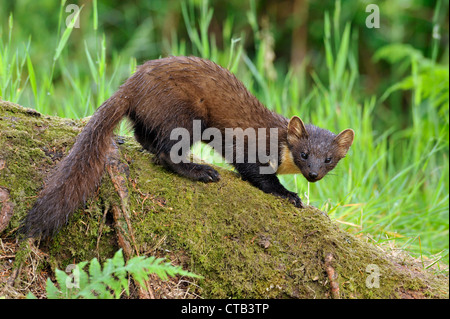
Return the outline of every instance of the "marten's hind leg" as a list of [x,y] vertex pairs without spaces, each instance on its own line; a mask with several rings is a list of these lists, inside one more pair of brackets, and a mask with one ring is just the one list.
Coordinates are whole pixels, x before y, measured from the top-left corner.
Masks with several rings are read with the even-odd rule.
[[155,146],[156,138],[156,134],[154,130],[149,129],[144,125],[138,121],[134,121],[134,134],[137,141],[141,144],[143,148],[151,153],[155,154],[157,153],[156,144]]
[[[206,165],[183,161],[179,163],[175,163],[170,157],[170,153],[176,141],[169,139],[170,133],[165,134],[161,133],[164,129],[158,128],[151,128],[138,120],[131,118],[134,122],[134,129],[135,137],[140,144],[147,150],[157,156],[157,162],[162,165],[167,169],[192,180],[206,182],[216,182],[220,180],[220,176],[218,172],[210,166]],[[186,142],[189,144],[184,146],[188,149],[193,145],[192,132],[189,132],[190,139]],[[191,123],[193,119],[187,119],[186,122]],[[164,130],[170,132],[166,126]],[[183,121],[179,118],[181,125]],[[183,155],[178,153],[179,156]],[[189,127],[189,125],[184,126]]]
[[188,178],[192,180],[206,182],[216,182],[220,180],[220,176],[218,172],[213,168],[207,165],[194,163],[190,162],[183,163],[183,162],[178,163],[174,163],[170,158],[170,154],[166,153],[160,153],[158,156],[159,161],[163,166],[172,171],[180,175]]

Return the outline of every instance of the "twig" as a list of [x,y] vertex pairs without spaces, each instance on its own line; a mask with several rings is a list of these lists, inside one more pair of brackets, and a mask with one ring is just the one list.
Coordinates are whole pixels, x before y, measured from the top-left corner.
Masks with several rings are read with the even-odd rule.
[[332,260],[334,259],[332,254],[328,253],[325,257],[325,268],[330,284],[331,290],[331,294],[334,300],[335,299],[340,299],[339,285],[337,280],[338,276],[337,272],[335,270],[331,265]]

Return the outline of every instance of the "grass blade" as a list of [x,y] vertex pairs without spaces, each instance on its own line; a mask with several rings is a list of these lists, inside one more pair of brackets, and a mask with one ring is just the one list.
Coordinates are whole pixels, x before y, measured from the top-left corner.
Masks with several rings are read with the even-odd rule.
[[56,48],[55,53],[53,60],[56,61],[59,57],[65,46],[72,32],[76,22],[84,6],[81,6],[79,10],[75,13],[71,21],[63,33],[60,39]]

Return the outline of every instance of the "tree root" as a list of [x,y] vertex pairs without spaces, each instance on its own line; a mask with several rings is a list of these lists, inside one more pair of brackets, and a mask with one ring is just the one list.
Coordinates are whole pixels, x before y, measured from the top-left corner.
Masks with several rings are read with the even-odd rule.
[[[129,259],[134,256],[139,256],[139,250],[137,247],[134,235],[134,231],[130,219],[130,212],[128,202],[129,197],[128,195],[127,178],[126,176],[129,169],[127,164],[121,162],[118,148],[113,141],[106,167],[106,169],[112,181],[116,191],[120,199],[120,206],[114,205],[111,206],[116,231],[118,244],[123,250],[125,258]],[[155,299],[152,289],[148,281],[145,282],[145,288],[139,285],[137,281],[133,281],[138,289],[139,299]]]

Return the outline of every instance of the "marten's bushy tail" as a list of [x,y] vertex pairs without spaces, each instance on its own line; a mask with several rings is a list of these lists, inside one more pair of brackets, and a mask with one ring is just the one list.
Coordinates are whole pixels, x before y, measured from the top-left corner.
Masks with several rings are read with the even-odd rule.
[[129,108],[129,102],[119,91],[100,106],[78,137],[70,153],[60,164],[45,185],[32,209],[28,213],[21,231],[28,237],[35,237],[41,235],[45,237],[53,235],[60,227],[64,225],[72,214],[87,198],[96,188],[100,181],[103,171],[114,128],[127,113]]

